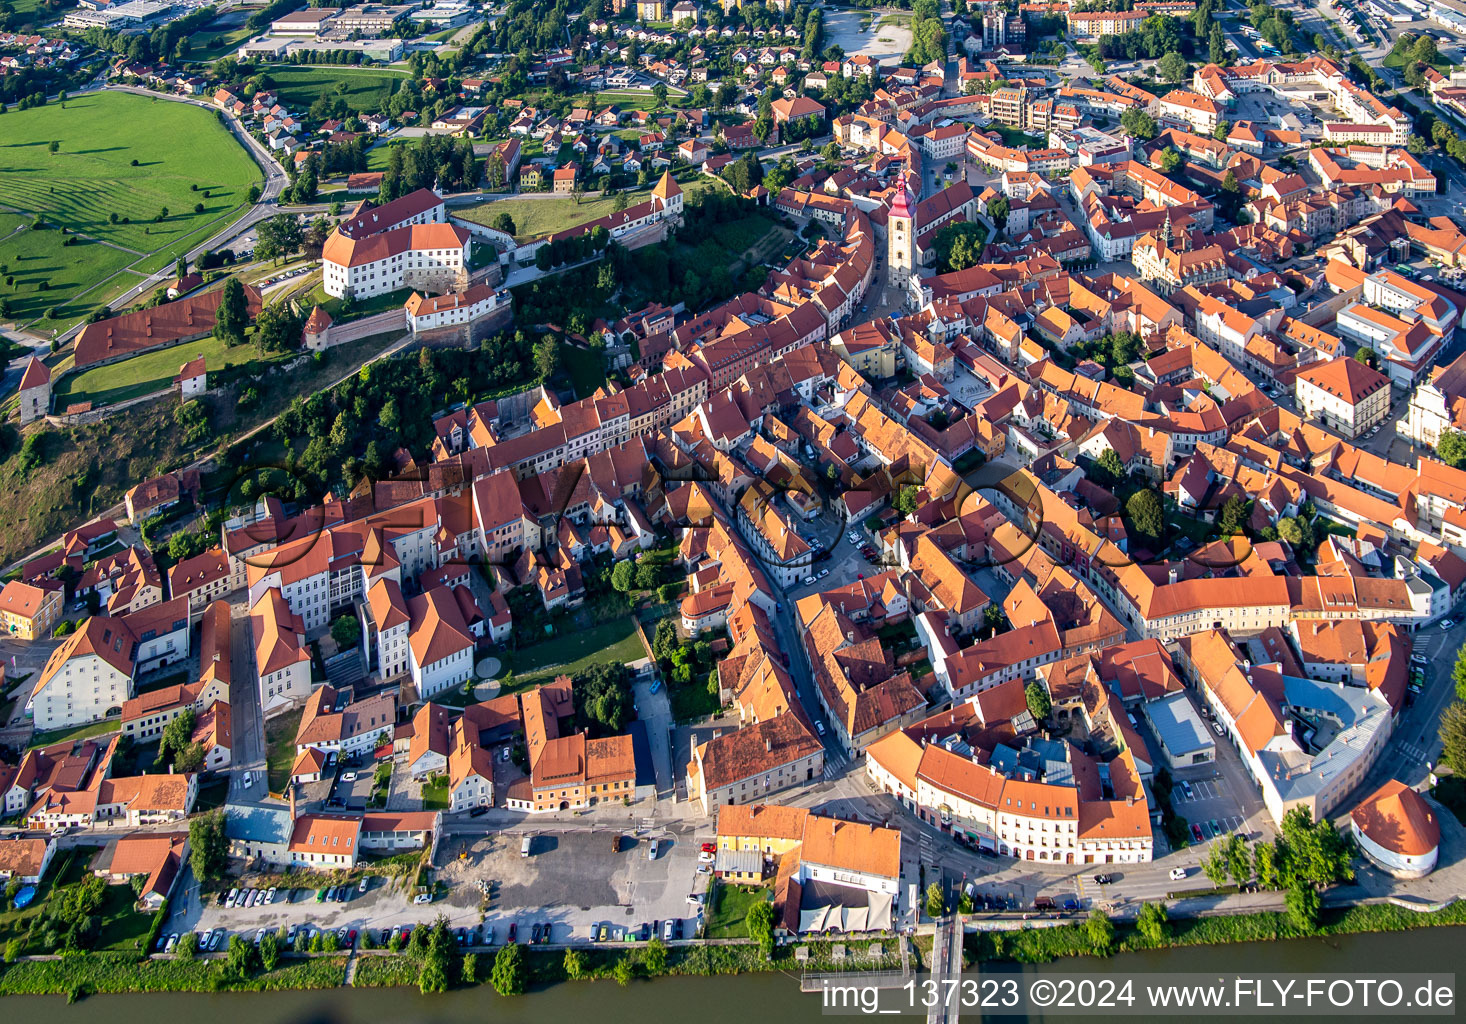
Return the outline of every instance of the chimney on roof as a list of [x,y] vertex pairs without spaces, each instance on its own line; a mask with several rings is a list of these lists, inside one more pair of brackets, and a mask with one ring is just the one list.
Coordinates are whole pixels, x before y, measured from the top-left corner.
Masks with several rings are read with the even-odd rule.
[[1129,794],[1126,798],[1126,804],[1128,808],[1134,805],[1134,798],[1133,794]]

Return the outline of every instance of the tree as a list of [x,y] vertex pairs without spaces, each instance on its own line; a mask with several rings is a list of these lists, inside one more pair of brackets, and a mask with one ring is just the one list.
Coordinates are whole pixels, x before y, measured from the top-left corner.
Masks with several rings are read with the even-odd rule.
[[614,565],[611,575],[611,585],[617,592],[626,593],[631,590],[633,583],[634,565],[630,559],[623,559]]
[[933,242],[939,271],[943,273],[967,269],[981,262],[988,230],[982,224],[960,221],[946,224],[939,228]]
[[1312,554],[1316,546],[1313,528],[1310,522],[1300,516],[1280,519],[1277,525],[1278,536],[1298,550]]
[[1180,166],[1182,162],[1182,157],[1173,147],[1167,146],[1157,154],[1160,170],[1166,174],[1174,173]]
[[1284,884],[1299,880],[1318,886],[1351,880],[1353,875],[1349,845],[1328,819],[1316,822],[1304,808],[1296,807],[1286,813],[1281,824],[1278,846],[1284,853],[1282,871]]
[[533,359],[536,374],[543,380],[548,380],[560,367],[560,354],[559,343],[554,336],[547,334],[533,346]]
[[1112,487],[1126,477],[1125,468],[1116,451],[1112,448],[1107,448],[1094,463],[1091,468],[1090,478],[1094,482],[1106,487]]
[[259,947],[262,967],[267,971],[275,970],[279,962],[282,940],[278,931],[268,931],[261,937]]
[[1155,137],[1157,133],[1157,127],[1153,117],[1138,107],[1133,107],[1125,111],[1121,117],[1121,127],[1134,138],[1141,141],[1146,141]]
[[224,283],[216,316],[215,334],[228,346],[243,344],[248,315],[247,300],[242,283],[236,276],[230,276]]
[[1241,533],[1251,514],[1252,502],[1238,494],[1233,494],[1224,503],[1217,520],[1220,532],[1226,536],[1232,536]]
[[445,919],[440,916],[433,926],[427,930],[426,947],[423,953],[418,982],[420,992],[425,994],[446,992],[449,985],[448,972],[449,956],[454,947],[454,941],[448,930]]
[[1225,142],[1230,132],[1230,122],[1224,119],[1220,119],[1212,133],[1214,139],[1218,141]]
[[463,984],[469,985],[477,983],[478,965],[478,955],[474,953],[466,953],[463,958],[461,966],[461,980]]
[[288,301],[280,301],[262,308],[256,322],[256,345],[261,354],[292,349],[300,343],[303,323]]
[[1254,845],[1253,856],[1255,867],[1255,871],[1259,886],[1265,889],[1276,889],[1280,883],[1280,875],[1277,858],[1277,847],[1275,843],[1270,841],[1261,841]]
[[1290,923],[1299,931],[1306,934],[1314,932],[1317,927],[1321,901],[1319,892],[1313,885],[1298,880],[1289,886],[1285,896],[1285,906]]
[[1240,193],[1240,185],[1233,170],[1229,169],[1225,175],[1221,186],[1223,191],[1234,195]]
[[1095,908],[1090,913],[1085,926],[1088,940],[1093,951],[1100,955],[1107,955],[1110,951],[1114,941],[1115,929],[1107,914],[1101,909]]
[[643,960],[646,971],[649,976],[656,976],[664,973],[667,967],[668,949],[659,937],[653,936],[644,949]]
[[940,883],[933,882],[928,887],[926,895],[926,906],[928,917],[939,918],[944,914],[946,909],[945,896]]
[[58,154],[60,147],[60,142],[54,140],[49,143],[49,152],[53,155]]
[[1190,69],[1186,65],[1186,57],[1184,57],[1175,50],[1172,50],[1155,63],[1155,70],[1161,73],[1162,78],[1174,85],[1178,82],[1185,82],[1187,73]]
[[624,955],[618,959],[613,967],[612,976],[619,986],[624,987],[628,986],[634,976],[632,964],[629,956]]
[[496,992],[502,996],[523,994],[527,987],[529,979],[529,972],[521,946],[516,943],[503,946],[496,955],[491,974],[491,983]]
[[193,960],[198,950],[198,934],[193,931],[188,931],[181,936],[175,948],[175,953],[181,960]]
[[225,824],[222,810],[215,810],[192,818],[189,823],[190,863],[196,876],[201,880],[206,881],[222,877],[228,861],[228,841],[225,831]]
[[1201,866],[1204,873],[1214,886],[1219,887],[1225,884],[1227,877],[1227,859],[1226,852],[1221,844],[1213,844],[1207,856]]
[[1043,722],[1047,720],[1052,710],[1052,702],[1048,692],[1039,682],[1030,682],[1025,689],[1025,695],[1027,707],[1036,721]]
[[1411,48],[1411,56],[1415,61],[1427,65],[1432,65],[1439,59],[1438,47],[1433,37],[1428,33],[1422,32],[1417,38]]
[[1138,491],[1130,497],[1126,504],[1126,516],[1132,529],[1147,543],[1153,544],[1159,541],[1164,529],[1164,511],[1160,497],[1153,489],[1148,488]]
[[243,980],[254,974],[259,965],[258,952],[255,946],[241,935],[237,934],[231,937],[226,955],[225,974],[237,980]]
[[750,904],[745,916],[745,927],[750,938],[757,942],[765,958],[771,957],[773,949],[773,930],[775,915],[773,904],[767,900],[759,899]]
[[341,648],[354,648],[359,643],[361,636],[361,624],[354,614],[347,612],[338,617],[332,624],[330,630],[331,636]]
[[1143,903],[1137,915],[1136,932],[1147,944],[1155,946],[1163,944],[1169,933],[1167,912],[1164,903]]
[[1243,886],[1251,880],[1253,873],[1253,864],[1252,853],[1245,840],[1241,835],[1233,833],[1226,842],[1228,872],[1237,886]]
[[1211,27],[1208,36],[1208,58],[1211,63],[1221,64],[1226,58],[1226,45],[1224,36],[1219,24],[1214,23]]
[[303,241],[303,230],[297,216],[287,213],[279,213],[258,225],[257,232],[256,256],[260,259],[277,260],[287,257],[300,249]]
[[919,489],[916,484],[908,484],[900,487],[893,499],[893,507],[904,516],[908,516],[918,510],[917,497]]
[[988,215],[998,230],[1002,231],[1006,223],[1010,207],[1008,197],[1000,193],[988,202]]
[[516,226],[512,217],[507,213],[500,213],[495,218],[492,225],[496,230],[499,230],[511,235],[517,234]]
[[567,977],[572,980],[579,980],[583,975],[585,968],[585,960],[584,955],[580,950],[573,948],[567,948],[562,963],[563,969]]
[[1441,435],[1436,445],[1436,454],[1445,462],[1455,468],[1461,468],[1466,465],[1466,433],[1455,430],[1444,430]]

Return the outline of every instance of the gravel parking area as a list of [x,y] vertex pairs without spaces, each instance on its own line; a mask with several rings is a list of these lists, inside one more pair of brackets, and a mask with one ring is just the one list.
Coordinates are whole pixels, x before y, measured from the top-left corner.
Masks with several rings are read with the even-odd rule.
[[[687,901],[688,894],[703,887],[697,875],[697,843],[654,834],[650,836],[604,829],[538,833],[533,838],[530,857],[520,856],[522,833],[501,833],[479,838],[459,837],[442,844],[440,878],[453,887],[446,904],[456,907],[462,900],[476,904],[478,879],[490,880],[493,894],[484,919],[502,936],[510,923],[548,922],[554,926],[552,942],[588,941],[590,924],[604,922],[623,928],[654,920],[695,916],[695,906]],[[647,857],[654,838],[660,847],[655,861]],[[612,853],[612,835],[622,835],[619,852]]]

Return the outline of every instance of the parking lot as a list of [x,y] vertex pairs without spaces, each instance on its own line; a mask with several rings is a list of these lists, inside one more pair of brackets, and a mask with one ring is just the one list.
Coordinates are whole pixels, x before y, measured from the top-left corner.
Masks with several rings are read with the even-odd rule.
[[[473,929],[473,937],[485,944],[502,944],[513,925],[519,942],[528,942],[540,926],[540,941],[562,944],[592,942],[591,925],[606,925],[610,941],[633,940],[640,925],[680,920],[685,937],[697,935],[701,893],[706,892],[708,875],[698,872],[698,842],[658,833],[639,835],[636,830],[586,829],[533,834],[528,858],[520,855],[523,834],[506,832],[479,837],[463,836],[443,841],[438,854],[438,897],[427,904],[413,902],[413,889],[383,877],[368,876],[364,892],[356,879],[341,890],[342,900],[317,900],[316,888],[279,889],[269,904],[258,898],[252,906],[227,907],[212,899],[169,927],[209,933],[217,929],[255,941],[260,931],[306,927],[323,931],[370,931],[380,944],[382,931],[430,923],[442,915],[452,929]],[[617,853],[611,850],[612,835],[621,836]],[[659,845],[655,860],[648,856],[653,840]],[[241,892],[249,886],[249,878],[240,880]]]
[[[1201,832],[1202,842],[1243,829],[1246,819],[1242,809],[1222,779],[1215,778],[1180,779],[1173,792],[1172,802],[1176,810]],[[1197,838],[1194,830],[1191,838]]]
[[[698,873],[698,843],[661,834],[638,835],[634,830],[590,829],[534,834],[528,857],[521,856],[522,835],[509,833],[451,839],[441,846],[439,878],[450,886],[450,894],[443,902],[451,922],[466,916],[477,922],[480,909],[478,881],[488,881],[491,895],[482,920],[502,936],[512,923],[540,922],[551,926],[551,942],[590,941],[590,926],[606,924],[615,940],[644,922],[683,919],[685,930],[694,931],[699,907],[688,899],[690,893],[705,891],[707,875]],[[648,856],[653,841],[659,845],[655,860]],[[613,836],[619,837],[617,853],[612,851]]]

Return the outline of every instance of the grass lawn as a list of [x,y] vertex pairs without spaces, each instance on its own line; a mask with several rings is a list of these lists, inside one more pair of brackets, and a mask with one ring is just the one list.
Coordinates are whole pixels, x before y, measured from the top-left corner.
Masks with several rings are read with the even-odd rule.
[[287,785],[296,756],[294,740],[299,728],[302,712],[298,709],[269,719],[266,724],[267,772],[269,789],[273,793],[283,792]]
[[30,744],[32,748],[108,734],[120,730],[119,722],[114,720],[89,723],[81,726],[34,733]]
[[204,31],[190,38],[189,60],[199,62],[211,62],[220,58],[233,55],[241,43],[249,38],[253,34],[243,24],[233,25],[216,28],[221,19],[216,19]]
[[987,130],[992,130],[999,133],[1005,145],[1011,147],[1027,147],[1033,149],[1043,148],[1046,144],[1044,140],[997,122],[988,125]]
[[625,663],[645,657],[645,650],[636,634],[634,619],[628,616],[571,634],[562,635],[515,651],[510,659],[515,674],[510,692],[548,681],[561,673],[571,675],[591,665],[610,662]]
[[361,318],[388,310],[401,307],[412,294],[413,289],[406,288],[364,299],[357,299],[352,303],[349,314],[342,316],[342,299],[326,295],[323,284],[319,279],[314,286],[299,296],[302,308],[308,311],[314,305],[320,305],[337,322]]
[[766,901],[772,897],[768,888],[750,888],[720,883],[718,887],[717,907],[707,916],[707,939],[734,938],[747,938],[746,917],[749,907],[758,901]]
[[[263,183],[260,169],[213,113],[191,105],[119,93],[91,93],[60,103],[7,114],[0,154],[0,205],[45,216],[48,220],[145,255],[237,211],[245,203],[248,186]],[[164,206],[170,211],[167,220],[155,223],[154,218]],[[61,143],[56,155],[47,151],[52,140]],[[131,223],[109,223],[113,212]],[[192,212],[196,202],[204,205],[203,213]]]
[[[230,347],[215,337],[210,337],[193,342],[139,355],[120,362],[91,368],[62,378],[56,385],[57,409],[75,402],[91,401],[95,404],[109,404],[170,389],[174,378],[183,364],[200,355],[204,356],[208,370],[213,371],[259,359],[262,363],[269,362],[272,357],[261,357],[253,343]],[[276,354],[275,359],[295,357],[296,353]]]
[[678,722],[687,722],[696,720],[718,712],[721,706],[718,696],[707,689],[707,673],[695,673],[687,684],[682,685],[668,684],[669,702],[674,719]]
[[369,68],[272,65],[265,69],[283,104],[293,109],[307,109],[324,92],[338,92],[343,88],[348,107],[363,113],[374,113],[380,111],[391,94],[407,76],[407,72],[383,68]]
[[99,950],[136,951],[146,936],[151,924],[151,914],[137,913],[133,908],[137,898],[130,884],[108,885],[100,914],[103,921],[95,948]]
[[[71,247],[64,244],[68,237],[57,230],[14,229],[21,217],[0,214],[0,264],[6,271],[0,278],[0,296],[7,300],[13,317],[19,324],[40,320],[54,307],[58,313],[57,322],[70,322],[82,318],[104,301],[99,292],[76,302],[80,294],[121,271],[137,258],[136,254],[108,246],[94,239],[80,238]],[[142,279],[123,274],[121,291]],[[0,192],[5,188],[6,179],[0,174]],[[13,284],[4,283],[13,277]]]
[[389,140],[368,150],[367,157],[368,162],[367,171],[372,172],[385,172],[388,166],[391,149],[395,147],[408,147],[416,140],[403,138]]
[[585,398],[592,394],[605,383],[604,357],[596,353],[562,342],[561,349],[561,365],[570,378],[577,398]]
[[[584,198],[578,205],[573,197],[555,198],[518,198],[501,200],[455,210],[455,216],[490,226],[499,215],[506,213],[513,219],[516,230],[516,239],[523,242],[568,229],[614,213],[615,198]],[[626,203],[631,206],[644,201],[649,193],[627,194]]]
[[445,776],[423,784],[421,791],[424,810],[446,810],[449,805],[448,782]]
[[[1392,49],[1382,61],[1383,66],[1396,69],[1402,70],[1413,61],[1397,53]],[[1444,74],[1449,74],[1449,70],[1453,67],[1452,62],[1439,55],[1431,66]]]

